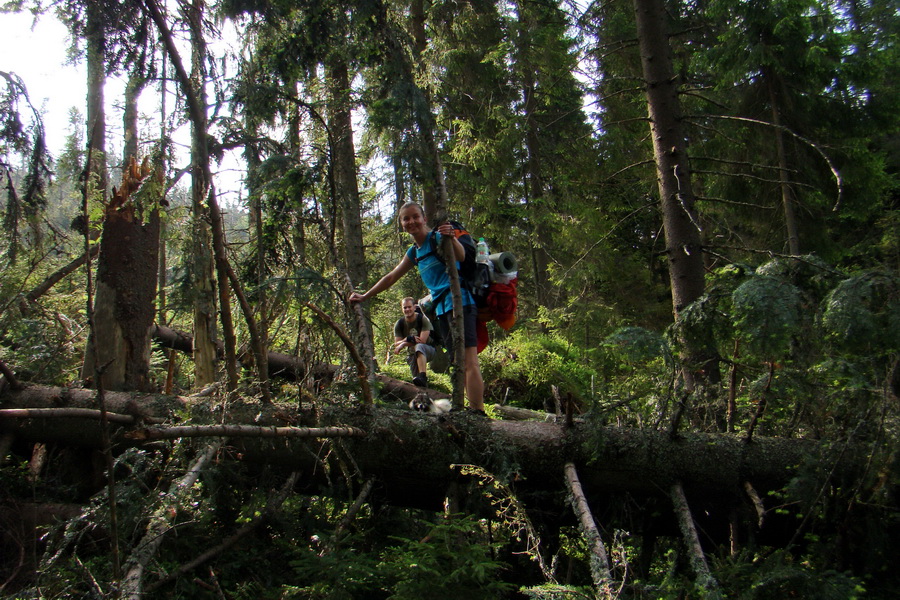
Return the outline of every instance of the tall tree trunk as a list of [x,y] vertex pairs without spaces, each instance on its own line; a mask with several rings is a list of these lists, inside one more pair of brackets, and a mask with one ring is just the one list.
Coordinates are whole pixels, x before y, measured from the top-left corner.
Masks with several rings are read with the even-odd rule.
[[[342,215],[344,256],[346,271],[349,277],[349,293],[358,286],[365,285],[367,271],[364,257],[361,212],[352,124],[349,71],[346,61],[338,57],[331,57],[326,64],[326,83],[328,91],[328,109],[329,127],[337,196],[336,203]],[[369,370],[370,379],[374,374],[375,355],[370,321],[361,304],[357,303],[351,306],[352,330],[353,340]]]
[[402,160],[397,154],[394,154],[392,158],[392,167],[394,179],[395,208],[395,212],[399,212],[399,210],[406,201],[407,197],[404,182],[404,174]]
[[[425,139],[426,150],[427,155],[420,160],[423,173],[428,175],[424,179],[424,183],[422,191],[422,204],[426,215],[430,218],[446,210],[446,201],[441,207],[441,195],[439,190],[443,183],[443,172],[435,173],[436,166],[431,157],[432,153],[431,145]],[[428,40],[425,27],[426,19],[424,0],[412,0],[410,4],[410,25],[416,59],[420,61],[427,48]],[[420,90],[427,100],[426,104],[430,109],[431,103],[425,90]],[[431,185],[427,182],[434,181],[438,178],[442,180],[439,184]]]
[[[229,281],[229,268],[226,253],[226,244],[223,219],[218,206],[215,188],[212,181],[209,165],[208,122],[206,111],[205,69],[204,62],[206,58],[206,43],[203,31],[203,19],[206,7],[204,0],[194,0],[186,13],[191,32],[192,50],[192,90],[196,98],[196,110],[191,110],[192,126],[192,164],[196,173],[202,173],[204,197],[195,199],[206,203],[211,227],[213,263],[216,275],[216,287],[218,294],[219,312],[225,349],[226,388],[232,391],[236,389],[238,384],[236,341],[232,314]],[[245,315],[248,319],[252,319],[252,315]]]
[[108,174],[106,162],[105,97],[104,93],[105,79],[105,60],[106,42],[102,15],[98,14],[100,8],[94,3],[87,3],[87,17],[88,21],[86,37],[87,69],[87,137],[89,162],[86,166],[91,180],[90,187],[105,204],[108,186]]
[[127,165],[130,158],[134,157],[138,161],[139,140],[138,135],[138,99],[147,81],[142,71],[136,71],[130,74],[125,90],[123,118],[124,136],[123,164]]
[[[164,325],[169,324],[166,314],[167,308],[166,286],[167,282],[166,237],[166,222],[162,221],[160,228],[160,248],[159,252],[157,321]],[[165,166],[168,155],[168,132],[166,124],[166,106],[168,67],[167,54],[164,50],[161,54],[161,71],[163,75],[160,79],[160,133],[160,145],[159,150],[161,163]]]
[[[86,240],[91,228],[89,215],[92,203],[98,201],[106,205],[108,178],[106,162],[105,107],[104,89],[105,81],[105,35],[102,16],[98,13],[99,7],[88,3],[87,10],[86,51],[87,57],[87,158],[84,172],[82,215],[84,220]],[[82,379],[100,386],[100,382],[94,381],[99,363],[95,351],[103,341],[98,339],[95,329],[115,331],[114,323],[102,323],[104,319],[112,318],[113,308],[109,303],[110,299],[102,297],[98,300],[90,289],[87,309],[91,325],[82,371]],[[89,249],[86,242],[85,254],[89,257]],[[88,260],[89,282],[91,265]],[[100,303],[99,316],[96,308]]]
[[209,224],[211,219],[207,202],[211,183],[208,178],[208,151],[206,139],[207,125],[203,61],[205,54],[205,43],[199,31],[202,15],[202,5],[195,2],[187,10],[191,13],[192,33],[191,90],[199,104],[192,119],[191,174],[192,226],[191,254],[192,262],[192,285],[194,297],[193,315],[195,387],[202,387],[216,381],[216,333],[217,315],[212,242],[212,237]]
[[[212,181],[207,134],[207,114],[203,63],[206,46],[202,28],[205,5],[203,0],[195,0],[185,11],[192,37],[192,73],[187,74],[168,26],[155,0],[145,0],[145,6],[158,29],[184,94],[192,127],[192,167],[194,183],[192,201],[197,212],[194,219],[207,207],[209,221],[212,225],[212,247],[215,267],[218,277],[218,291],[225,347],[228,388],[232,390],[237,388],[237,360],[234,328],[231,319],[229,286],[233,288],[243,309],[254,352],[258,355],[262,352],[255,319],[238,281],[227,260],[223,218],[219,209]],[[204,235],[195,246],[199,254],[204,252],[203,271],[195,275],[194,280],[209,287],[204,289],[204,304],[199,311],[195,307],[195,328],[200,326],[199,332],[212,340],[216,316],[209,311],[213,303],[212,275],[209,268],[209,235]],[[204,229],[201,222],[195,230]],[[215,357],[215,345],[211,355]]]
[[[297,265],[304,265],[306,261],[306,240],[305,231],[306,217],[304,204],[301,200],[293,217],[295,221],[292,231],[292,237],[293,253]],[[302,117],[299,102],[292,102],[288,119],[288,136],[287,141],[292,158],[297,161],[301,161],[301,151],[300,128]],[[284,85],[293,100],[298,100],[297,84],[294,80]]]
[[[257,304],[258,312],[258,325],[259,351],[255,353],[255,360],[264,397],[270,397],[268,369],[268,298],[266,290],[266,283],[268,276],[266,261],[266,245],[264,235],[264,229],[261,193],[254,185],[248,185],[250,212],[249,218],[251,235],[255,237],[257,260],[257,282],[259,291]],[[247,161],[248,172],[252,173],[258,169],[261,163],[256,143],[248,143],[244,154]],[[254,125],[248,124],[247,129],[255,133],[256,129]]]
[[794,201],[793,191],[790,185],[788,174],[788,166],[785,146],[784,133],[781,127],[781,112],[773,74],[769,70],[764,68],[763,73],[768,91],[772,116],[772,121],[775,126],[775,136],[778,164],[779,186],[781,192],[784,221],[789,253],[795,256],[800,255],[799,230]]
[[[705,282],[699,223],[694,208],[694,197],[691,184],[691,173],[681,121],[681,110],[666,29],[666,11],[662,0],[633,0],[641,58],[658,182],[669,269],[674,316],[677,321],[683,309],[703,294]],[[710,369],[717,371],[716,365],[699,351],[688,347],[682,355],[688,367],[683,371],[687,390],[694,390],[696,375],[704,368],[709,376],[717,379]]]
[[[526,173],[526,184],[528,188],[528,212],[533,225],[531,250],[535,291],[538,306],[550,307],[549,279],[548,274],[549,256],[546,249],[550,241],[548,233],[543,221],[548,210],[543,173],[538,125],[534,117],[536,107],[534,75],[530,64],[518,65],[524,75],[523,87],[525,127],[525,141],[527,154]],[[520,48],[520,55],[527,52]],[[531,30],[527,24],[523,28]]]

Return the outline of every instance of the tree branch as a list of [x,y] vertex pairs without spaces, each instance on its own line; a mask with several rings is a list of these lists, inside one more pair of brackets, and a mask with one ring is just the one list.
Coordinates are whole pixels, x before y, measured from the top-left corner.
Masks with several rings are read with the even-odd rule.
[[373,399],[371,389],[368,378],[368,367],[362,359],[354,343],[343,330],[330,316],[315,305],[310,302],[306,302],[306,306],[315,312],[317,316],[332,328],[342,341],[350,353],[351,357],[356,365],[358,378],[362,389],[364,405],[373,405]]
[[331,551],[339,544],[341,535],[353,520],[366,501],[374,486],[375,482],[375,477],[369,477],[363,486],[355,501],[347,510],[347,512],[335,528],[330,541],[326,547],[326,551]]
[[75,271],[87,261],[88,255],[95,258],[99,252],[100,248],[99,244],[92,244],[88,253],[84,253],[56,271],[24,295],[23,302],[23,310],[27,310],[27,305],[34,302],[53,287],[57,283],[65,277]]
[[133,551],[126,564],[127,570],[120,592],[119,598],[130,600],[143,600],[142,581],[146,566],[155,556],[173,519],[177,514],[175,507],[179,501],[180,497],[190,492],[206,465],[213,459],[223,443],[219,441],[207,446],[184,476],[172,485],[165,496],[166,502],[156,510],[149,519],[144,536]]
[[830,159],[819,146],[810,140],[796,133],[789,128],[784,126],[752,118],[723,115],[711,115],[706,115],[707,118],[714,119],[732,120],[751,123],[779,129],[811,147],[821,156],[828,166],[835,180],[837,191],[837,199],[832,210],[837,211],[840,207],[842,201],[843,189],[843,180],[839,172]]
[[278,494],[270,498],[263,512],[215,547],[211,548],[194,559],[163,578],[148,586],[145,591],[148,594],[168,583],[177,579],[230,548],[241,539],[253,531],[268,518],[278,511],[296,484],[300,473],[295,471],[290,476],[280,490]]
[[11,389],[16,390],[20,390],[24,388],[17,378],[12,370],[0,359],[0,374],[5,378],[9,385]]
[[689,561],[696,576],[695,585],[705,593],[703,597],[709,600],[722,600],[718,582],[714,579],[710,571],[701,546],[687,500],[680,482],[676,482],[671,486],[670,495],[679,526],[682,532],[684,542],[689,554]]
[[574,464],[570,462],[565,464],[564,469],[572,507],[581,525],[581,529],[590,550],[590,569],[594,584],[602,598],[612,598],[612,593],[610,587],[612,580],[608,556],[585,496]]
[[744,488],[755,508],[758,518],[758,527],[762,528],[764,521],[766,510],[762,500],[752,485],[749,481],[744,481]]
[[366,431],[355,427],[266,427],[246,425],[197,425],[195,426],[184,426],[149,428],[138,430],[125,434],[126,438],[139,441],[165,439],[173,439],[185,437],[287,437],[300,438],[313,437],[317,438],[336,437],[366,437]]
[[[101,420],[103,416],[100,410],[81,408],[33,408],[29,409],[0,409],[0,419],[7,418],[29,419],[44,418],[86,418],[94,420]],[[109,422],[128,425],[134,424],[138,419],[133,415],[107,412],[105,417]],[[155,422],[162,422],[162,419],[146,419]]]

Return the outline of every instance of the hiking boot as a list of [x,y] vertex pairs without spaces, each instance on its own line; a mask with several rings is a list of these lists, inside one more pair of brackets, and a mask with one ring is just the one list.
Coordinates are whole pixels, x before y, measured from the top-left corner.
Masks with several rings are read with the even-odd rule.
[[466,408],[465,410],[468,414],[477,416],[486,417],[488,416],[484,410],[470,408]]
[[412,383],[418,387],[425,388],[427,387],[427,377],[425,373],[419,373],[413,378]]

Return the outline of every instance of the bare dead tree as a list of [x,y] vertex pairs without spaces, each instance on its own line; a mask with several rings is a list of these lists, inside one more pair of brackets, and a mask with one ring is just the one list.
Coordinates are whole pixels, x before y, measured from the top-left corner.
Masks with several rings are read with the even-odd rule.
[[689,562],[695,574],[695,585],[705,593],[704,597],[710,600],[721,600],[721,594],[718,583],[712,575],[702,549],[691,512],[681,482],[675,482],[670,489],[670,496],[688,555]]
[[582,532],[590,550],[590,569],[593,581],[600,598],[613,598],[610,587],[612,579],[608,555],[584,493],[574,463],[565,463],[564,469],[572,507],[579,520]]

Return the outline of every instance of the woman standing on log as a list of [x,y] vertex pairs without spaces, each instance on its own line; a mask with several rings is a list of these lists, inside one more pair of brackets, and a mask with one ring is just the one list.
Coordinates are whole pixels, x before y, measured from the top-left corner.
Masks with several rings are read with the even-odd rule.
[[[347,299],[351,302],[359,302],[367,300],[389,288],[416,265],[423,282],[435,300],[434,306],[442,334],[452,352],[454,342],[450,324],[450,317],[452,310],[452,299],[449,293],[450,281],[444,264],[427,243],[430,232],[427,226],[424,210],[417,202],[405,202],[398,213],[402,229],[411,236],[414,242],[397,265],[364,293],[353,292]],[[464,366],[466,395],[468,399],[469,410],[484,416],[484,405],[483,400],[484,386],[478,358],[476,324],[477,311],[473,297],[466,289],[462,289],[464,329],[465,362]],[[453,227],[449,222],[438,226],[434,246],[439,248],[442,236],[451,236],[455,259],[462,262],[465,258],[465,249],[453,233]]]

